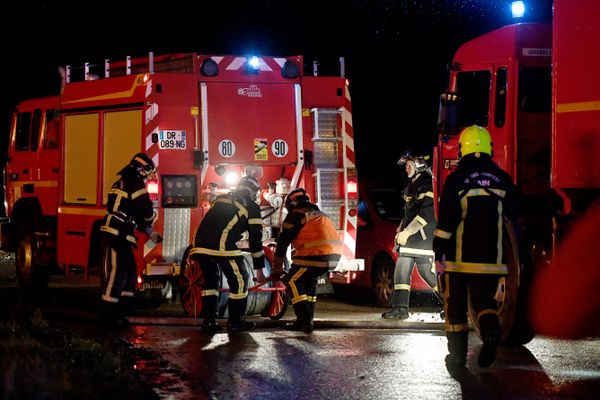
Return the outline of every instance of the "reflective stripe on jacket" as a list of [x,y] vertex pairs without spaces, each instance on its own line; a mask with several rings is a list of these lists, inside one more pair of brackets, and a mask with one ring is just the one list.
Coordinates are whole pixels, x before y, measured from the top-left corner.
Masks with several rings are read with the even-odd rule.
[[516,189],[510,176],[496,165],[489,156],[484,155],[480,158],[470,155],[461,160],[457,169],[449,175],[444,186],[440,202],[437,228],[435,232],[434,247],[435,257],[439,260],[444,256],[446,260],[446,271],[451,272],[494,274],[507,274],[507,267],[503,247],[504,234],[503,230],[504,218],[514,221],[516,214]]
[[337,231],[328,216],[318,209],[316,205],[307,202],[300,205],[290,212],[285,218],[282,231],[278,238],[275,254],[284,258],[287,247],[291,244],[293,247],[292,264],[325,268],[335,268],[340,258],[341,252],[341,242]]

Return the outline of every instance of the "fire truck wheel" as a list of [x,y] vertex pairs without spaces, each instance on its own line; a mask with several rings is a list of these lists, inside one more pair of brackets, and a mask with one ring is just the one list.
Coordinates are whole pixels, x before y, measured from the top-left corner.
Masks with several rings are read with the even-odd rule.
[[[498,313],[502,330],[501,346],[522,346],[533,339],[534,334],[528,322],[528,314],[527,293],[533,268],[527,264],[523,264],[520,260],[515,233],[511,227],[507,226],[503,247],[507,261],[508,275],[500,279],[495,297],[498,305]],[[475,311],[469,299],[469,315],[477,334],[481,339],[480,327],[477,320]]]
[[189,250],[192,249],[190,245],[184,252],[181,265],[179,283],[179,297],[185,316],[193,318],[197,318],[201,316],[202,306],[202,290],[203,278],[202,271],[197,262],[188,259]]
[[376,304],[381,307],[387,307],[389,304],[389,300],[393,290],[393,284],[394,262],[389,256],[383,256],[375,259],[372,266],[373,272],[373,276],[372,280],[373,284],[373,290],[375,297]]
[[18,225],[16,239],[17,237],[17,247],[15,253],[16,274],[18,283],[21,288],[26,291],[35,294],[45,289],[48,284],[49,275],[48,268],[40,262],[41,256],[37,241],[34,234],[33,224],[28,221],[24,221]]

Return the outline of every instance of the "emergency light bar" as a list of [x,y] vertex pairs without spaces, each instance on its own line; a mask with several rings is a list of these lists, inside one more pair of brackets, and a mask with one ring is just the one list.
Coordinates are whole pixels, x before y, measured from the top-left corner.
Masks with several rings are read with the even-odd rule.
[[525,10],[525,6],[523,1],[513,1],[511,6],[512,16],[514,18],[522,18],[524,15]]

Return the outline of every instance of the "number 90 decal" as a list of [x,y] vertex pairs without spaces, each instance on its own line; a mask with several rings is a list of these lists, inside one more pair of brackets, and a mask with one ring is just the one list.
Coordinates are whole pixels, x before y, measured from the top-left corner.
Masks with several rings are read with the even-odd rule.
[[229,158],[233,157],[236,151],[236,147],[233,141],[226,139],[220,142],[218,146],[218,150],[220,155],[225,158]]
[[271,150],[273,154],[277,157],[281,158],[286,156],[287,155],[289,151],[289,147],[287,143],[283,140],[279,139],[273,142],[271,146]]

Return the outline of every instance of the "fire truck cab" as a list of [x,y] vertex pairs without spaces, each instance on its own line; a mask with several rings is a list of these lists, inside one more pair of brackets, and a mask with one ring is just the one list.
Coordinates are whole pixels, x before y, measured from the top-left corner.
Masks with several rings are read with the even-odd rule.
[[4,177],[8,223],[2,224],[2,247],[15,252],[18,281],[23,288],[37,290],[47,285],[48,274],[54,270],[70,275],[78,271],[87,279],[89,273],[102,272],[103,257],[99,250],[99,226],[105,213],[107,194],[120,171],[138,151],[147,153],[157,165],[157,173],[147,180],[147,188],[159,217],[154,228],[163,235],[164,241],[156,246],[145,234],[138,233],[137,257],[139,292],[150,290],[168,291],[172,278],[178,275],[184,251],[193,239],[195,229],[216,196],[234,188],[243,175],[253,175],[263,187],[260,203],[263,214],[265,246],[272,246],[281,223],[283,198],[291,188],[304,187],[316,203],[333,218],[344,245],[344,256],[338,267],[342,270],[361,270],[363,263],[355,258],[357,211],[357,186],[349,89],[343,70],[341,76],[304,75],[303,57],[266,57],[219,56],[191,53],[156,56],[151,53],[145,57],[98,65],[85,64],[83,69],[65,68],[62,92],[54,97],[29,100],[19,104],[12,120],[8,156]]

